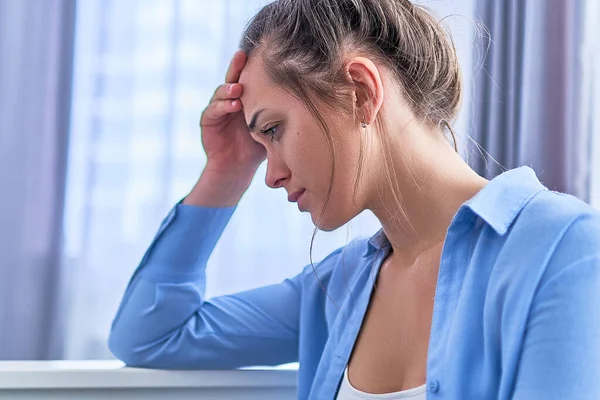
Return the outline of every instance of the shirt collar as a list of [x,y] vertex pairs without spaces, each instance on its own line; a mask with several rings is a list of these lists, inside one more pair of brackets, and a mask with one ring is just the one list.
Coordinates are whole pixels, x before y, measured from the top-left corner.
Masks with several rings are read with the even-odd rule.
[[371,254],[375,251],[379,250],[390,244],[384,231],[383,228],[376,233],[368,240],[368,244],[367,255]]
[[521,211],[533,196],[543,190],[547,190],[539,181],[534,171],[530,167],[524,166],[503,173],[493,179],[481,190],[472,198],[462,206],[468,208],[488,224],[500,235],[506,234],[512,224]]
[[[462,205],[461,210],[466,207],[478,216],[489,225],[500,235],[505,235],[520,212],[532,197],[539,192],[547,189],[541,184],[531,167],[524,166],[502,173],[493,179],[472,198]],[[382,228],[368,240],[368,254],[381,249],[390,244]]]

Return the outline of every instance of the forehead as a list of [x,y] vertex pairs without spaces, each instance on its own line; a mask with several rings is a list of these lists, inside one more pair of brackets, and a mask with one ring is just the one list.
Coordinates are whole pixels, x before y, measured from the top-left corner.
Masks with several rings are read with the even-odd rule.
[[[263,86],[267,85],[271,86],[271,83],[267,77],[263,67],[263,61],[258,57],[249,57],[242,71],[239,79],[239,83],[250,88],[252,88],[255,84]],[[246,90],[243,92],[246,93]]]
[[284,104],[290,104],[294,97],[281,88],[273,84],[269,79],[264,70],[262,60],[258,57],[253,57],[248,59],[247,63],[242,71],[238,82],[243,85],[243,92],[240,99],[243,106],[245,115],[248,117],[259,108],[275,108]]

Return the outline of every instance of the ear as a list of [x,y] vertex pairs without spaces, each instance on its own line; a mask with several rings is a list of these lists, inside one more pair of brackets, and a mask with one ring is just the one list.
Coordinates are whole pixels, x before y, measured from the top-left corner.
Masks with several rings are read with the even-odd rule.
[[356,115],[360,122],[364,122],[370,125],[374,122],[383,102],[384,94],[382,79],[378,68],[370,59],[362,57],[355,57],[348,62],[347,67],[347,72],[354,85],[355,89],[354,96]]

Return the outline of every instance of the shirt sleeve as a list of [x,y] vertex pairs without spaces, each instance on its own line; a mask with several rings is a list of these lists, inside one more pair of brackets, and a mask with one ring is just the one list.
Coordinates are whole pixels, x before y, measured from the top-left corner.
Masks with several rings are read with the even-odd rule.
[[210,254],[233,212],[233,208],[205,208],[179,204],[171,212],[161,226],[155,238],[129,283],[111,328],[108,346],[115,356],[131,366],[170,369],[226,369],[254,365],[274,365],[297,361],[300,305],[302,274],[277,284],[205,301],[205,268]]
[[551,261],[538,289],[531,308],[518,370],[513,399],[600,399],[600,254],[599,218],[594,218],[596,226],[590,226],[590,221],[575,224],[563,240],[560,253]]

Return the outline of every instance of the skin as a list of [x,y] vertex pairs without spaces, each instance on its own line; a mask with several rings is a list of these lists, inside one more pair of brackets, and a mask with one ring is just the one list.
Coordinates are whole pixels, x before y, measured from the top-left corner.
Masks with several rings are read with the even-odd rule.
[[[309,212],[314,222],[323,230],[332,230],[342,226],[364,210],[371,210],[379,220],[392,247],[392,251],[382,264],[371,300],[348,364],[349,378],[353,386],[368,393],[388,393],[419,386],[425,382],[427,354],[439,264],[446,232],[459,207],[484,187],[488,182],[475,173],[450,146],[439,130],[420,123],[410,110],[398,84],[384,67],[361,55],[347,55],[345,72],[355,88],[348,101],[358,119],[316,103],[333,135],[335,172],[331,181],[332,161],[328,145],[320,126],[303,104],[288,92],[270,82],[264,71],[261,56],[248,59],[240,52],[234,56],[226,77],[226,84],[219,87],[201,119],[202,139],[208,162],[196,186],[183,203],[212,207],[234,206],[247,188],[259,164],[266,158],[268,163],[266,182],[268,186],[293,194],[305,190],[300,201],[302,211]],[[400,192],[400,204],[393,192],[383,164],[383,145],[374,124],[376,118],[381,118],[389,136],[391,158]],[[365,138],[363,176],[354,192],[361,134]],[[329,205],[320,219],[330,183],[333,187]],[[361,126],[361,121],[369,125],[365,130]],[[262,110],[254,122],[253,115]]]

